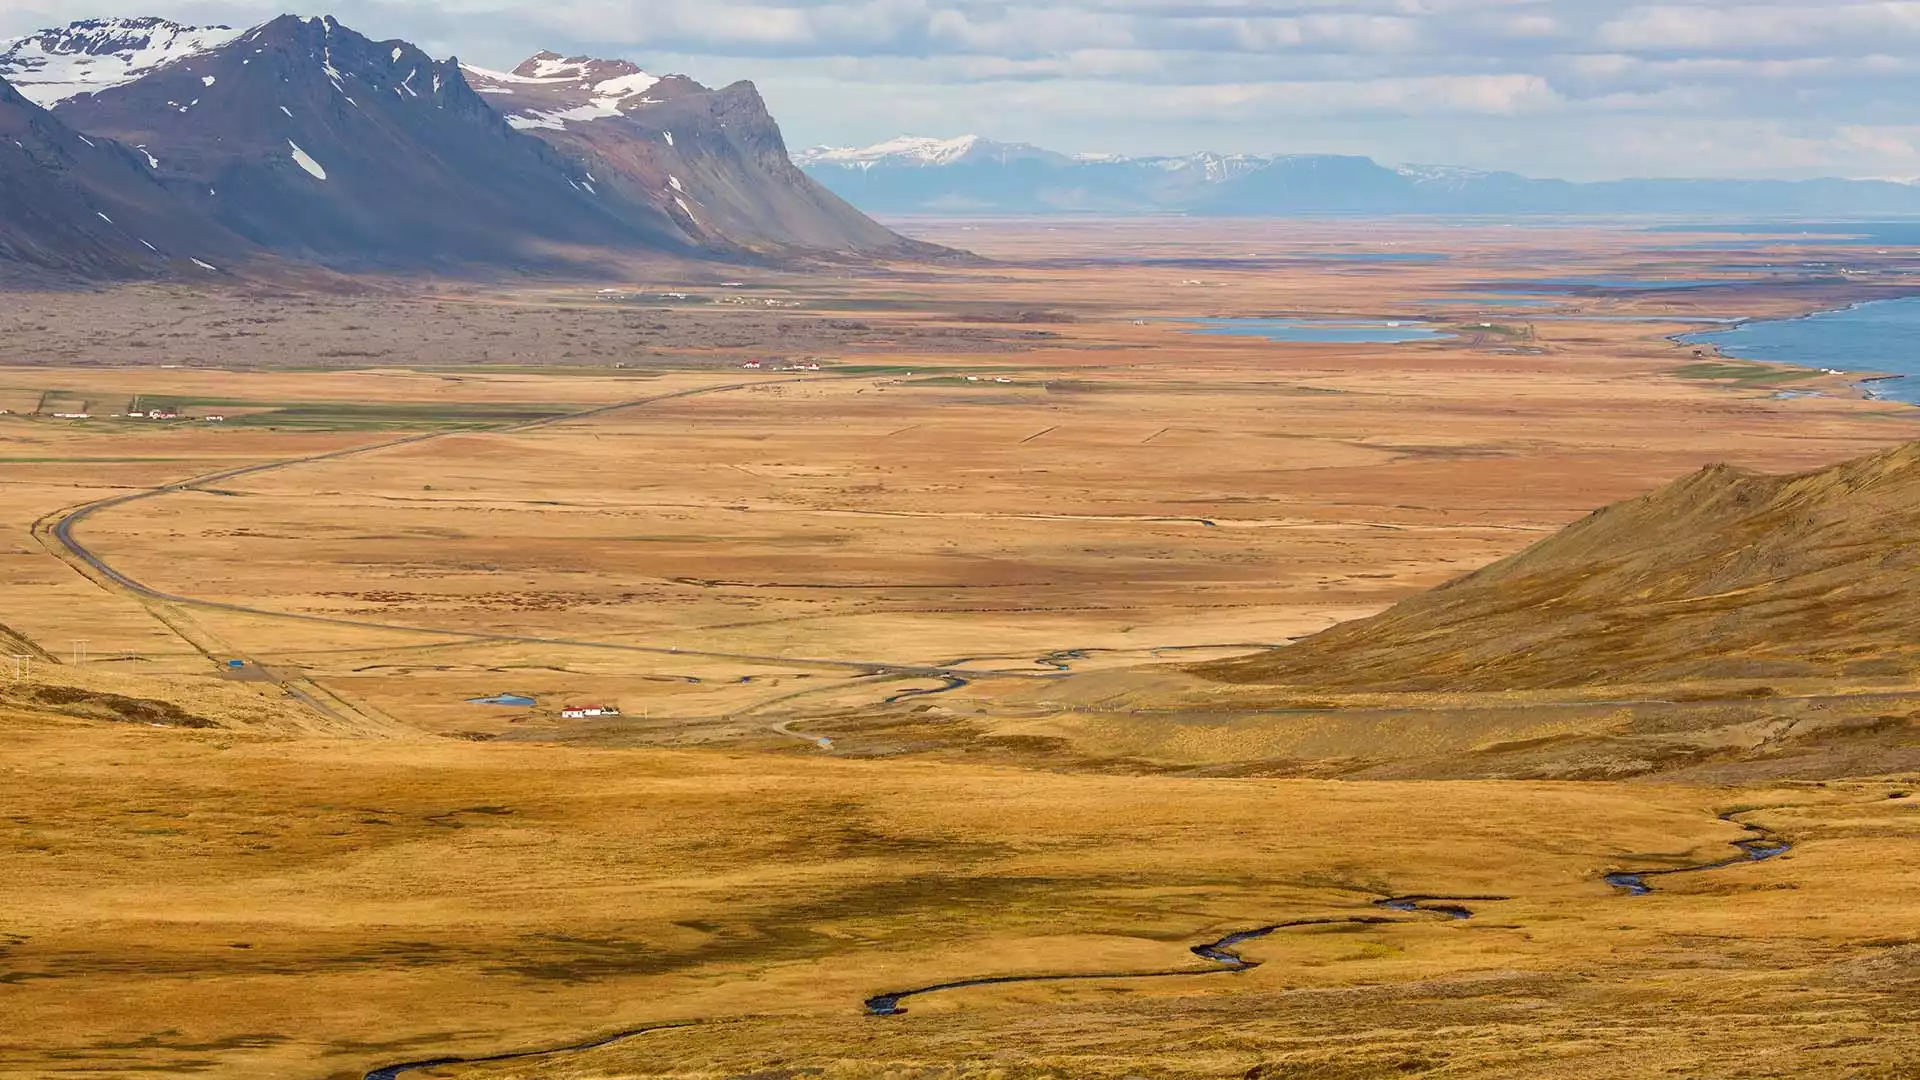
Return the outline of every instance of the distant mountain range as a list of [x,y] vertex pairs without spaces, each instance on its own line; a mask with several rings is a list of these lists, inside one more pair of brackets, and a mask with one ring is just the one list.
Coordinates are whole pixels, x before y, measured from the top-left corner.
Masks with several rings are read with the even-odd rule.
[[433,58],[405,41],[374,41],[328,18],[281,17],[249,30],[183,26],[159,19],[87,20],[0,44],[0,216],[0,262],[81,277],[224,272],[232,260],[300,260],[342,269],[582,269],[631,255],[734,261],[930,258],[952,253],[903,238],[871,221],[792,166],[777,126],[749,82],[714,91],[682,76],[655,78],[628,62],[540,53],[509,74]]
[[1030,145],[967,136],[955,139],[899,138],[865,148],[816,147],[794,155],[802,170],[868,213],[1017,214],[1170,212],[1251,216],[1326,213],[1474,215],[1573,215],[1832,216],[1920,214],[1920,185],[1878,180],[1827,179],[1803,181],[1644,179],[1581,183],[1443,166],[1385,166],[1365,157],[1308,154],[1167,156],[1067,155]]

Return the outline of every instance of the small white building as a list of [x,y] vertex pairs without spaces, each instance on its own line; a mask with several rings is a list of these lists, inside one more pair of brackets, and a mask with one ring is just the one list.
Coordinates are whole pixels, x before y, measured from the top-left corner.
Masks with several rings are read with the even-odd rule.
[[561,711],[561,717],[570,719],[618,717],[622,715],[618,708],[610,705],[593,705],[591,706],[564,706]]

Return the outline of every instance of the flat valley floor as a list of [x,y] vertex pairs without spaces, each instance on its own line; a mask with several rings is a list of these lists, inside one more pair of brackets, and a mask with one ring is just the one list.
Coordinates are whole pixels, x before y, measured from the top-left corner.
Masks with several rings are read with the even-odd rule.
[[[1772,472],[1812,469],[1920,438],[1920,409],[1865,398],[1853,377],[1730,361],[1671,339],[1729,318],[1786,316],[1920,290],[1894,257],[1863,248],[1579,225],[915,221],[909,230],[992,260],[949,268],[705,275],[507,289],[394,282],[355,296],[146,288],[7,296],[0,337],[0,899],[0,1074],[28,1077],[878,1077],[1919,1076],[1920,780],[1898,769],[1722,761],[1750,724],[1737,689],[1571,697],[1537,693],[1304,701],[1207,697],[1182,665],[1281,648],[1515,553],[1597,509],[1720,461]],[[1891,737],[1911,728],[1920,690],[1789,686],[1797,707]],[[1401,345],[1211,334],[1190,320],[1253,318],[1438,331]],[[1728,861],[1633,894],[1605,876]],[[1004,980],[903,998],[899,1015],[869,1015],[869,997],[970,980]],[[1654,734],[1601,762],[1589,747],[1631,726]],[[1791,849],[1761,861],[1730,845],[1760,835]],[[1191,949],[1260,930],[1216,957]]]

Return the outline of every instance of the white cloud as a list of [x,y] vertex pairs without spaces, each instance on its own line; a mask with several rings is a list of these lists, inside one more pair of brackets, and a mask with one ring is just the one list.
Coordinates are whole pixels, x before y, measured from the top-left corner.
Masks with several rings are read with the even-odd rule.
[[[715,83],[755,79],[796,141],[862,141],[913,129],[947,135],[970,129],[1077,150],[1325,150],[1579,175],[1723,172],[1905,174],[1917,171],[1908,119],[1920,90],[1920,0],[1041,0],[337,0],[336,15],[375,37],[405,37],[432,51],[503,67],[538,48],[623,55]],[[281,10],[272,0],[28,0],[0,0],[0,35],[86,16],[160,13],[186,21],[257,22]]]

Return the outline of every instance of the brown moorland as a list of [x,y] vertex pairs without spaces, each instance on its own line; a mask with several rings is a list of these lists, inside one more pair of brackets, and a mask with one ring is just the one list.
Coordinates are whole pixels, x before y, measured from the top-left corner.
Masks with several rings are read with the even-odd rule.
[[[1706,318],[1776,315],[1899,292],[1898,266],[1866,249],[1847,280],[1759,276],[1740,287],[1600,288],[1554,293],[1549,308],[1504,307],[1497,290],[1536,276],[1651,276],[1686,284],[1731,257],[1666,235],[1582,227],[1443,229],[1329,223],[1026,223],[985,230],[937,221],[914,227],[1008,261],[827,280],[639,281],[513,289],[395,283],[353,297],[210,296],[150,290],[12,297],[0,343],[0,1074],[348,1079],[441,1059],[558,1049],[667,1024],[593,1049],[421,1067],[402,1077],[1384,1077],[1911,1075],[1919,941],[1912,714],[1919,709],[1898,642],[1835,659],[1880,624],[1869,596],[1786,650],[1803,608],[1721,609],[1723,656],[1667,656],[1713,637],[1721,622],[1601,612],[1609,595],[1651,588],[1659,599],[1714,595],[1721,572],[1845,584],[1847,494],[1885,526],[1904,521],[1887,453],[1872,484],[1781,481],[1720,472],[1707,510],[1653,495],[1520,555],[1599,506],[1644,494],[1714,462],[1779,474],[1885,452],[1917,434],[1912,410],[1862,399],[1846,377],[1698,357],[1669,338]],[[1564,582],[1579,597],[1581,559],[1614,552],[1581,618],[1618,618],[1602,660],[1557,652],[1549,619],[1450,634],[1469,648],[1399,652],[1361,625],[1295,682],[1220,682],[1328,648],[1358,618],[1392,626],[1470,586],[1422,594],[1461,573],[1518,556],[1486,580]],[[1192,316],[1335,316],[1410,322],[1444,332],[1409,344],[1274,342],[1191,332]],[[1550,662],[1532,677],[1451,683],[1455,673],[1509,662],[1470,634],[1534,650]],[[1782,521],[1814,541],[1708,570],[1729,538],[1759,543]],[[1005,980],[906,997],[898,1016],[866,1016],[872,996],[976,979]],[[1668,507],[1672,565],[1633,542],[1654,526],[1648,507]],[[561,704],[616,703],[625,716],[584,721],[558,715]],[[1791,251],[1781,238],[1752,238],[1755,253]]]
[[1918,617],[1911,577],[1920,567],[1920,443],[1797,476],[1768,476],[1717,465],[1638,499],[1611,506],[1517,555],[1407,601],[1379,616],[1344,625],[1268,655],[1195,667],[1203,677],[1238,683],[1277,683],[1316,689],[1423,691],[1519,689],[1746,680],[1888,680],[1894,687],[1911,683],[1920,667],[1920,646],[1906,634]]

